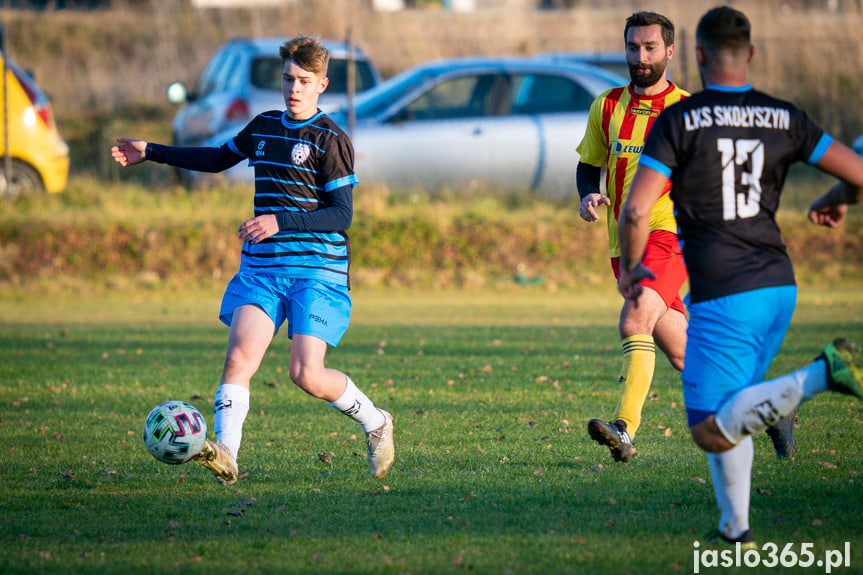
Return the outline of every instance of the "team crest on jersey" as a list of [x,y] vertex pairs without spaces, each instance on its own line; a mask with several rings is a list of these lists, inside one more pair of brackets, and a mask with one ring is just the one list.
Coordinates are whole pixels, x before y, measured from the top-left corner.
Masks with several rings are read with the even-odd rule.
[[292,162],[297,165],[304,163],[308,158],[311,152],[310,146],[305,143],[301,142],[294,145],[291,154]]

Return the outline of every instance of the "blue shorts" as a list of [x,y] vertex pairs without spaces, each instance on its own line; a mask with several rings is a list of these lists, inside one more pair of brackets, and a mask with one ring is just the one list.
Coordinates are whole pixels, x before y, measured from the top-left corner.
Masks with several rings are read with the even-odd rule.
[[319,338],[335,348],[348,328],[352,304],[347,287],[319,280],[300,279],[262,274],[256,274],[240,271],[230,280],[223,297],[219,317],[222,322],[230,327],[234,311],[237,307],[250,304],[258,306],[274,321],[276,334],[284,322],[288,321],[289,329],[288,335],[291,339],[294,334],[310,335]]
[[690,427],[702,421],[719,410],[720,406],[732,395],[740,389],[763,381],[771,362],[780,349],[796,305],[797,286],[781,286],[744,292],[689,305],[689,321],[684,369],[682,373],[684,400]]

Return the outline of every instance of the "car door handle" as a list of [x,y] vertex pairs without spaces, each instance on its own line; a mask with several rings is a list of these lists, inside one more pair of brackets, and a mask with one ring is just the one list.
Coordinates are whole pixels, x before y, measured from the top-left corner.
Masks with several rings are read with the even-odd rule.
[[484,130],[481,126],[475,126],[470,129],[470,135],[475,136],[480,136],[482,135]]

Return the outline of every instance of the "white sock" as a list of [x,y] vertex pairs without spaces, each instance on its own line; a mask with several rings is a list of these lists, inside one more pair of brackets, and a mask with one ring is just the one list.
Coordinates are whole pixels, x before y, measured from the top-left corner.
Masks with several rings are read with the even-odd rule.
[[810,366],[784,376],[741,389],[731,396],[720,408],[715,417],[716,424],[725,437],[736,446],[747,436],[764,431],[768,426],[776,424],[783,417],[789,414],[804,401],[821,390],[818,383],[826,390],[826,371],[821,360]]
[[803,397],[801,403],[805,402],[813,398],[817,394],[828,390],[828,386],[827,364],[822,360],[818,360],[813,363],[789,375],[797,378],[801,386]]
[[721,514],[719,526],[720,532],[730,539],[736,539],[749,529],[749,512],[751,477],[751,471],[754,454],[753,442],[751,437],[747,437],[741,443],[730,450],[722,453],[706,453],[712,477],[715,495]]
[[334,402],[327,402],[333,407],[357,422],[363,427],[364,432],[368,432],[376,429],[380,427],[385,423],[385,419],[382,413],[375,407],[373,403],[355,384],[350,377],[345,376],[347,383],[346,388],[342,396]]
[[224,383],[219,386],[214,398],[214,432],[218,441],[222,442],[236,460],[242,437],[242,428],[249,410],[250,392],[248,388],[239,385]]

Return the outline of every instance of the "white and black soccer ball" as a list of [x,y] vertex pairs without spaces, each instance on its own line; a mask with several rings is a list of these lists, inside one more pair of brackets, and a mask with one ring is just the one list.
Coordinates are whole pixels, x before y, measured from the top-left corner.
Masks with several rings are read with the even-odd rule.
[[207,425],[203,415],[191,404],[177,400],[171,400],[157,406],[150,412],[145,421],[143,431],[143,437],[145,445],[150,454],[160,461],[170,464],[183,464],[198,455],[204,447],[206,441]]

